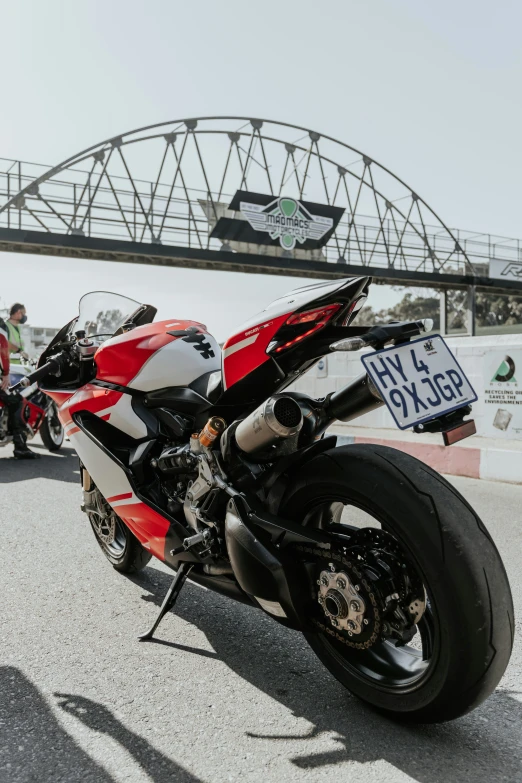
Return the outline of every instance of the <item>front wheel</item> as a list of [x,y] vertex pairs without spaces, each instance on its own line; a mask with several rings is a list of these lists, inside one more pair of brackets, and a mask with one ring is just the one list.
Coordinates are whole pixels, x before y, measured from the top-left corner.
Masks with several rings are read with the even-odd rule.
[[147,565],[151,558],[151,553],[145,549],[131,531],[116,514],[96,487],[89,494],[89,507],[87,511],[90,523],[97,541],[103,553],[116,570],[122,573],[131,574],[139,572]]
[[39,431],[43,443],[47,450],[53,452],[59,450],[63,444],[64,438],[64,429],[58,417],[56,406],[52,403],[46,413]]
[[328,450],[304,467],[288,490],[280,510],[281,515],[331,532],[339,543],[329,551],[298,545],[296,554],[306,566],[311,585],[310,618],[315,631],[307,634],[308,642],[332,674],[353,693],[394,718],[427,723],[453,719],[475,708],[495,689],[508,664],[512,648],[514,623],[512,598],[505,570],[495,545],[478,516],[455,488],[429,467],[406,454],[385,446],[357,445]]

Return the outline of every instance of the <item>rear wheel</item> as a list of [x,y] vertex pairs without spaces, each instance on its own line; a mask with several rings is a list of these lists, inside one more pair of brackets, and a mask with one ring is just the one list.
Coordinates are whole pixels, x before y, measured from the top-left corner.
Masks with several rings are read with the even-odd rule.
[[88,516],[97,541],[104,554],[116,570],[122,573],[135,573],[143,569],[148,563],[152,555],[145,549],[134,535],[118,516],[105,500],[97,488],[92,491],[92,497],[88,512]]
[[456,718],[478,705],[495,689],[509,661],[513,639],[513,608],[508,580],[498,552],[482,522],[461,495],[435,471],[406,454],[383,446],[364,445],[343,447],[326,452],[304,466],[283,501],[281,515],[337,534],[338,545],[330,551],[301,545],[296,552],[310,575],[312,598],[309,611],[317,632],[306,634],[310,644],[325,666],[354,694],[396,718],[420,722],[436,722]]
[[64,438],[64,429],[58,417],[56,406],[53,402],[49,407],[40,428],[39,433],[46,448],[52,452],[59,450],[63,444]]

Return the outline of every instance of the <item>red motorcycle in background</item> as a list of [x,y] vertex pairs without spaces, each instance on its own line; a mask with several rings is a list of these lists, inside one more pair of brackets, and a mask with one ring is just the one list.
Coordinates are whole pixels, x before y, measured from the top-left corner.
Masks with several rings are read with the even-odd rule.
[[[79,315],[61,329],[24,383],[40,382],[51,407],[45,409],[41,395],[28,400],[30,421],[36,407],[46,428],[57,414],[79,457],[84,509],[99,545],[113,567],[124,574],[141,570],[154,555],[176,573],[155,623],[140,639],[150,639],[187,579],[258,609],[285,626],[302,632],[321,661],[347,689],[392,717],[417,722],[448,721],[476,707],[496,688],[512,653],[514,622],[510,586],[499,554],[483,522],[454,486],[426,465],[403,452],[381,445],[361,444],[338,447],[328,429],[336,420],[349,421],[386,403],[399,428],[442,433],[446,446],[475,432],[473,422],[466,418],[477,395],[448,347],[426,321],[396,322],[368,327],[353,324],[370,288],[371,278],[363,277],[309,285],[276,300],[232,334],[222,348],[200,322],[175,319],[154,322],[156,308],[101,291],[81,298]],[[318,400],[293,390],[292,383],[329,352],[362,350],[360,377]]]
[[[59,450],[64,442],[64,429],[59,419],[56,404],[38,388],[38,384],[34,382],[19,392],[22,398],[21,418],[25,426],[25,435],[29,441],[38,433],[47,449],[52,452]],[[12,442],[12,434],[9,427],[7,408],[0,399],[0,448]],[[23,384],[25,379],[30,375],[30,367],[26,365],[11,365],[9,376],[11,386]]]

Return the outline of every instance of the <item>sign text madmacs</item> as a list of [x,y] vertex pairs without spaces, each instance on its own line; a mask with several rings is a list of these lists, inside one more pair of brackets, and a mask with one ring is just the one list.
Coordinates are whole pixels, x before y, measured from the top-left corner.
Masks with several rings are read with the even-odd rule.
[[266,217],[267,223],[269,227],[271,226],[287,228],[293,228],[308,232],[310,228],[311,222],[307,220],[298,218],[286,217],[281,214],[268,214]]

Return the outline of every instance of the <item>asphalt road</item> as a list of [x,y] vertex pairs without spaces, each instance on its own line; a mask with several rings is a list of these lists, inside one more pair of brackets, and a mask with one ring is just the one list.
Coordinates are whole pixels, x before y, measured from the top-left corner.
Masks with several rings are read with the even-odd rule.
[[[10,448],[0,450],[0,520],[3,548],[0,576],[0,783],[22,782],[197,781],[332,781],[489,783],[522,780],[522,648],[519,622],[516,647],[508,672],[496,693],[473,714],[447,725],[404,727],[378,716],[344,690],[318,662],[299,634],[280,627],[256,609],[242,606],[189,583],[181,595],[177,611],[164,619],[157,643],[139,644],[135,635],[149,626],[170,580],[166,568],[155,563],[134,580],[117,574],[104,560],[81,510],[77,462],[69,447],[54,457],[37,445],[43,456],[37,463],[20,463],[10,459]],[[479,511],[497,542],[510,575],[516,607],[522,605],[522,487],[457,478],[453,482]]]

